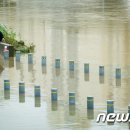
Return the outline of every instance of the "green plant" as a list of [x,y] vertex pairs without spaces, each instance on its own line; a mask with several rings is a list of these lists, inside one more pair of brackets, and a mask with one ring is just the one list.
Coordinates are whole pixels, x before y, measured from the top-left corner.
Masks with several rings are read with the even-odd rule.
[[32,44],[34,43],[32,43],[28,45],[26,45],[24,41],[20,40],[19,42],[16,38],[16,34],[12,29],[8,29],[5,25],[1,25],[0,23],[0,30],[3,34],[4,36],[5,42],[14,46],[15,50],[18,50],[22,52],[22,53],[26,53],[33,52],[34,51],[34,47],[36,47]]

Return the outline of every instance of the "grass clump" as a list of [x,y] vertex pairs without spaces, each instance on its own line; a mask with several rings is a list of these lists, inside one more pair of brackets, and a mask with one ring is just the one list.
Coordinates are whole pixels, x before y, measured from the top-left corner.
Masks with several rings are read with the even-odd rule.
[[3,34],[4,35],[5,43],[6,43],[10,44],[14,46],[15,51],[17,51],[17,50],[22,52],[23,53],[27,53],[34,52],[34,47],[36,47],[32,44],[34,43],[27,44],[29,45],[25,44],[25,42],[21,40],[18,41],[16,38],[16,33],[11,29],[9,29],[5,26],[0,24],[0,30]]

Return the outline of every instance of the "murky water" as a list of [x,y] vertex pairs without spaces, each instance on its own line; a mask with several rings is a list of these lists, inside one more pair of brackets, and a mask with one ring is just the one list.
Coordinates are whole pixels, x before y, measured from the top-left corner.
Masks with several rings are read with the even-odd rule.
[[[96,123],[96,118],[98,113],[106,111],[106,100],[111,99],[115,101],[115,112],[127,112],[127,107],[130,102],[130,68],[130,29],[129,25],[130,15],[130,0],[54,0],[8,0],[0,0],[0,23],[4,24],[8,27],[13,28],[17,33],[19,39],[22,39],[30,43],[33,42],[36,46],[34,56],[34,65],[28,65],[27,59],[27,55],[23,55],[20,63],[15,62],[15,59],[11,58],[9,61],[5,61],[5,69],[0,75],[0,130],[40,130],[44,129],[51,130],[74,130],[88,130],[128,130],[129,128],[128,123],[116,123],[113,125],[109,125],[106,123]],[[87,111],[86,106],[86,96],[94,96],[95,107],[95,111]],[[51,103],[51,99],[50,94],[53,87],[59,88],[58,89],[59,98],[58,103]],[[72,91],[76,93],[76,106],[68,106],[68,93]],[[19,95],[18,90],[18,84],[22,79],[26,84],[26,95]],[[4,92],[3,87],[3,79],[9,78],[11,82],[11,92]],[[41,90],[42,97],[34,99],[34,85],[37,84],[41,86]],[[68,62],[74,59],[76,68],[74,74],[68,72]],[[115,80],[115,68],[121,68],[122,76],[122,80]],[[55,58],[61,58],[61,67],[60,71],[55,69]],[[47,56],[47,67],[41,67],[41,56]],[[105,77],[99,77],[99,66],[105,66]],[[84,73],[84,63],[89,63],[90,67],[90,73],[86,75]]]

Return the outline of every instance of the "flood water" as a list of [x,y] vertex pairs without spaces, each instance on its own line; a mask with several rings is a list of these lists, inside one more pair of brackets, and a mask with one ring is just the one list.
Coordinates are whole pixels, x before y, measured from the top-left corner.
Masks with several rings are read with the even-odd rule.
[[[44,130],[42,129],[51,130],[126,130],[130,129],[128,123],[115,123],[112,125],[105,123],[96,123],[96,118],[99,112],[106,112],[106,100],[114,100],[115,112],[127,112],[127,107],[130,102],[130,32],[130,0],[12,0],[0,0],[0,23],[3,24],[17,32],[18,39],[22,39],[28,43],[35,43],[34,64],[32,65],[28,65],[28,59],[27,55],[22,55],[21,59],[21,63],[16,62],[15,59],[11,58],[7,61],[4,62],[5,68],[0,74],[0,130]],[[86,106],[87,105],[86,100],[87,96],[94,96],[94,111],[87,111]],[[68,92],[76,92],[76,106],[68,106]],[[26,87],[26,91],[25,95],[19,95],[18,90],[18,85],[19,81],[25,81]],[[51,88],[58,88],[58,102],[51,103]],[[11,88],[10,92],[4,92],[3,85],[3,80],[8,78],[11,82]],[[34,98],[34,85],[41,85],[41,98]],[[68,66],[69,61],[75,61],[75,69],[74,73],[69,73]],[[122,72],[121,80],[115,78],[115,68],[121,68],[121,74]],[[47,67],[41,67],[41,56],[47,56]],[[84,63],[89,63],[90,69],[89,74],[84,74]],[[55,59],[61,59],[61,69],[55,69]],[[105,66],[105,76],[99,76],[99,66]]]

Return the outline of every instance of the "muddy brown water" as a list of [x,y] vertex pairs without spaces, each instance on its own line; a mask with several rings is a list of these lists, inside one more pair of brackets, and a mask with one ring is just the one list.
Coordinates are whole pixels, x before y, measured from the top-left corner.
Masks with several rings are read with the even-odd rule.
[[[72,0],[13,0],[0,0],[0,23],[16,31],[18,39],[22,39],[28,43],[34,43],[36,46],[34,56],[34,65],[28,65],[27,59],[27,55],[22,55],[21,59],[21,63],[16,63],[15,59],[11,58],[7,61],[4,62],[5,68],[0,74],[0,129],[3,130],[40,130],[44,129],[49,130],[97,130],[128,130],[129,126],[128,123],[116,123],[113,125],[109,125],[106,123],[96,123],[96,118],[98,113],[106,111],[106,100],[114,100],[115,108],[115,112],[127,112],[127,107],[130,102],[130,43],[130,27],[129,23],[130,17],[130,0]],[[86,96],[94,96],[95,109],[94,112],[86,110]],[[50,90],[54,87],[58,88],[59,99],[57,103],[51,103],[50,98]],[[72,91],[76,93],[76,106],[68,106],[68,93]],[[26,95],[18,95],[18,84],[22,79],[26,84]],[[4,92],[3,87],[3,79],[9,78],[11,82],[11,92]],[[33,88],[35,84],[41,85],[41,99],[38,98],[34,99],[34,90]],[[68,68],[68,62],[71,60],[75,61],[75,73],[69,73]],[[115,80],[115,68],[121,68],[122,76],[121,80]],[[54,63],[56,58],[61,58],[61,67],[60,71],[55,69]],[[41,67],[41,56],[47,55],[47,68]],[[90,73],[84,76],[84,63],[89,63],[90,67]],[[105,77],[99,77],[99,66],[105,66]]]

